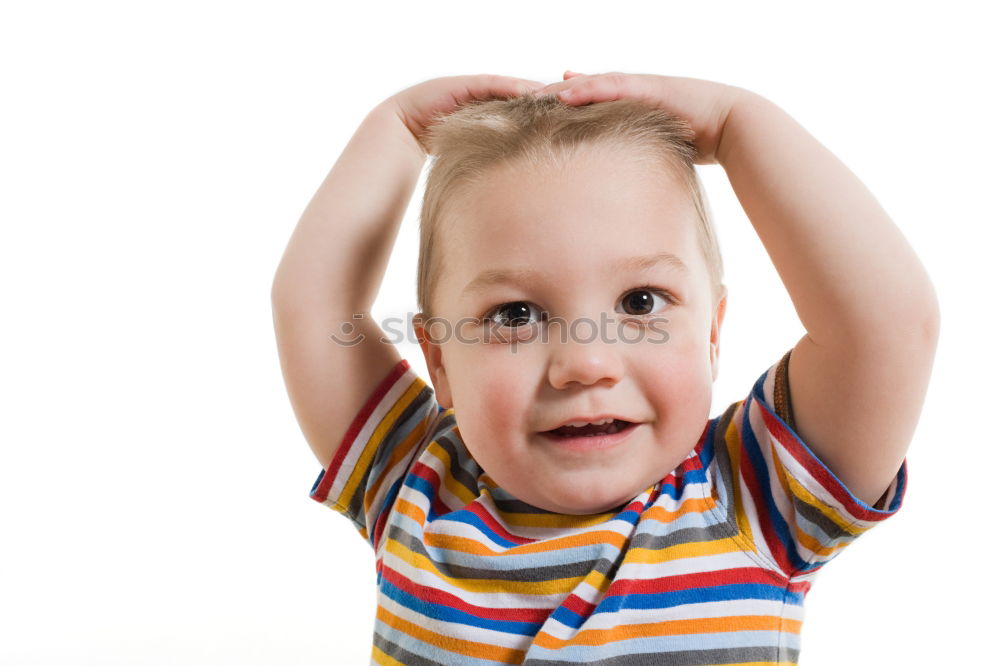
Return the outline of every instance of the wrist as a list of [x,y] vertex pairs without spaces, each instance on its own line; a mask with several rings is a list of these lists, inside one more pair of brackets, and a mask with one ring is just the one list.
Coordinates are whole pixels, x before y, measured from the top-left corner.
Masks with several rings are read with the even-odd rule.
[[428,152],[420,139],[417,128],[413,127],[405,112],[394,96],[388,98],[376,106],[368,115],[377,117],[379,123],[388,127],[390,131],[399,136],[400,139],[421,163],[425,162]]
[[728,106],[720,124],[719,140],[716,151],[716,161],[725,168],[732,149],[737,141],[740,127],[748,115],[753,113],[754,108],[772,103],[759,94],[743,88],[734,87]]

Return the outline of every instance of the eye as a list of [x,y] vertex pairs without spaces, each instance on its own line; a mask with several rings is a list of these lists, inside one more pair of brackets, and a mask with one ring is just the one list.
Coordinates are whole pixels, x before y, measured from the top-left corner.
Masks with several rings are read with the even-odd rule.
[[631,291],[623,297],[622,302],[625,309],[624,315],[639,316],[652,314],[660,309],[655,302],[657,298],[666,302],[666,304],[671,304],[676,302],[672,296],[663,290],[650,286],[643,286]]
[[543,318],[545,313],[529,303],[522,301],[500,304],[492,309],[483,316],[484,323],[490,323],[511,328],[517,328],[526,323],[530,323],[530,315],[532,308],[539,313],[539,319]]

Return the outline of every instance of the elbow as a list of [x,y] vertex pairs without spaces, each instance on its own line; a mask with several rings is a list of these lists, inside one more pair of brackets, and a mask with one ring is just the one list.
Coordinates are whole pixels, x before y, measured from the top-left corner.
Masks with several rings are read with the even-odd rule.
[[940,330],[940,322],[941,318],[939,305],[936,294],[932,287],[929,291],[929,302],[923,311],[923,315],[919,320],[919,336],[932,354],[936,348],[938,342]]
[[286,302],[289,298],[289,296],[297,291],[295,285],[298,278],[291,272],[283,259],[275,271],[272,277],[270,296],[272,304]]
[[933,288],[929,288],[919,303],[910,306],[908,314],[904,317],[902,322],[898,322],[892,327],[895,331],[895,348],[915,362],[918,358],[932,359],[935,355],[939,337],[940,327],[940,309]]
[[851,328],[835,338],[837,343],[850,349],[855,353],[866,354],[873,360],[884,360],[894,358],[903,363],[931,362],[935,355],[940,331],[940,308],[932,288],[928,288],[919,299],[905,302],[901,298],[895,301],[892,308],[879,313],[877,317],[869,317],[863,324]]

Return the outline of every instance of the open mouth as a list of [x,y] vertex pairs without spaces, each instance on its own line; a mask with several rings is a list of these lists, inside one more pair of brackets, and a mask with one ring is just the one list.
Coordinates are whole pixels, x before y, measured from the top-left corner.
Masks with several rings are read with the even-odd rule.
[[552,430],[544,432],[543,434],[557,438],[572,438],[589,437],[613,435],[635,426],[637,424],[622,420],[615,420],[609,423],[598,425],[590,424],[578,427],[576,426],[565,426]]
[[552,430],[540,433],[542,437],[559,449],[579,453],[587,453],[612,449],[625,444],[640,424],[619,420],[601,425],[587,425],[579,427],[565,426]]

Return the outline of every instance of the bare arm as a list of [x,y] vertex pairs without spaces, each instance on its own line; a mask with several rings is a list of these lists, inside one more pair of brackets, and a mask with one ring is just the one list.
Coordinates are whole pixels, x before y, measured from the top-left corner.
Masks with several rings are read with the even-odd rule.
[[857,497],[872,505],[879,499],[900,467],[918,420],[932,368],[939,327],[939,311],[933,286],[911,246],[865,186],[840,161],[786,113],[765,98],[748,92],[737,99],[725,122],[716,155],[779,274],[808,333],[793,348],[788,374],[798,434]]
[[[380,342],[383,333],[370,315],[400,224],[427,156],[420,137],[438,113],[447,113],[466,100],[515,95],[542,83],[494,75],[442,77],[415,85],[387,99],[368,114],[306,208],[293,233],[273,279],[271,295],[274,326],[283,376],[296,417],[314,454],[324,467],[330,463],[351,423],[380,382],[402,358],[390,342]],[[332,336],[362,340],[350,346],[337,343]],[[350,324],[349,335],[341,327]]]
[[293,233],[274,277],[272,296],[278,306],[298,304],[303,307],[334,303],[342,307],[342,313],[367,312],[374,301],[404,212],[411,197],[425,160],[423,150],[401,120],[390,99],[373,109],[366,117],[309,203]]
[[793,348],[788,370],[793,416],[799,436],[856,496],[871,505],[881,497],[900,468],[917,423],[928,384],[938,337],[939,313],[933,286],[910,245],[864,185],[832,154],[778,106],[748,90],[700,79],[616,72],[588,75],[566,72],[564,81],[545,86],[539,93],[556,92],[567,104],[580,105],[631,97],[654,103],[688,121],[695,133],[696,163],[723,165],[736,194],[776,268],[808,333]]
[[[368,114],[306,208],[291,237],[274,277],[271,296],[274,325],[283,376],[295,414],[311,448],[324,468],[330,462],[352,420],[381,380],[401,358],[392,344],[379,342],[382,332],[370,315],[402,218],[426,158],[423,150],[389,103],[382,103]],[[340,345],[330,336],[335,334],[341,339],[365,339],[353,346]],[[352,327],[345,332],[341,327],[345,322]]]

